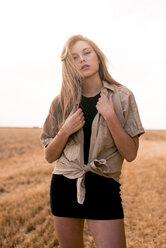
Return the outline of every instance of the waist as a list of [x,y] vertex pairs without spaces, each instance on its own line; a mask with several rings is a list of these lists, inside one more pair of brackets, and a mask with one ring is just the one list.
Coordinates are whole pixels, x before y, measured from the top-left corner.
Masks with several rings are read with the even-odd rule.
[[[118,186],[122,185],[121,184],[112,178],[105,177],[101,175],[99,175],[90,171],[88,171],[85,175],[85,184],[89,182],[92,184],[94,183],[95,185],[97,182],[97,185],[104,183],[108,183],[108,184],[112,182],[114,184]],[[54,174],[53,172],[52,177],[55,179],[65,181],[70,181],[74,183],[74,186],[77,179],[78,178],[71,178],[73,179],[64,176],[63,174]]]

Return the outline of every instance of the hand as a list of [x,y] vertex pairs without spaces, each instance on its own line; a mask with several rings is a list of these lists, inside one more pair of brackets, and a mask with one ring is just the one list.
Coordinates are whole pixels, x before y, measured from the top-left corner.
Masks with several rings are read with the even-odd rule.
[[114,110],[114,108],[112,98],[112,94],[110,94],[109,99],[105,94],[101,93],[100,96],[101,96],[98,101],[96,107],[99,113],[103,116],[105,120],[110,117],[110,115],[115,113]]
[[74,109],[72,110],[70,114],[65,121],[65,122],[62,127],[62,128],[69,136],[77,131],[83,127],[85,123],[84,116],[81,108],[79,108],[75,113]]

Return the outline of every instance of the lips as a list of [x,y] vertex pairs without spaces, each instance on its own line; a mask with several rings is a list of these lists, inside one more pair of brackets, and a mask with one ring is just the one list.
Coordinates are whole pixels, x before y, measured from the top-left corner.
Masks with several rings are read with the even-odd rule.
[[86,64],[82,66],[81,69],[82,70],[86,69],[90,67],[90,66]]

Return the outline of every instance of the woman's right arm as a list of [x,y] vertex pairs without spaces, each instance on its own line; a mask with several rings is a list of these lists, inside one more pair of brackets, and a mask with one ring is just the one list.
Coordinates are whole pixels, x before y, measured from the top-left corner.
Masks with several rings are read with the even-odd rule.
[[69,136],[77,131],[81,128],[82,128],[85,122],[83,114],[82,109],[79,108],[75,113],[73,109],[70,114],[66,120],[62,127],[54,138],[48,145],[45,149],[45,159],[50,163],[51,163],[57,160],[60,156],[68,140]]

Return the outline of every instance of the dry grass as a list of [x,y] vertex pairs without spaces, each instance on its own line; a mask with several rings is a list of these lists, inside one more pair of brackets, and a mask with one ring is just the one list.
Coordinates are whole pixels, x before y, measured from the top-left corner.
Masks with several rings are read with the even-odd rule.
[[[52,172],[54,165],[47,164],[44,160],[42,148],[39,139],[41,129],[36,128],[32,129],[0,128],[0,247],[7,248],[46,248],[58,247],[58,243],[54,229],[49,204],[49,186]],[[140,147],[138,157],[134,162],[130,163],[125,162],[122,171],[121,184],[122,182],[121,190],[125,216],[125,224],[127,243],[127,248],[162,248],[166,247],[166,196],[165,192],[166,184],[166,131],[156,130],[146,131],[146,134],[140,138]],[[85,226],[84,238],[85,242],[85,248],[94,248],[94,244],[86,225]]]

